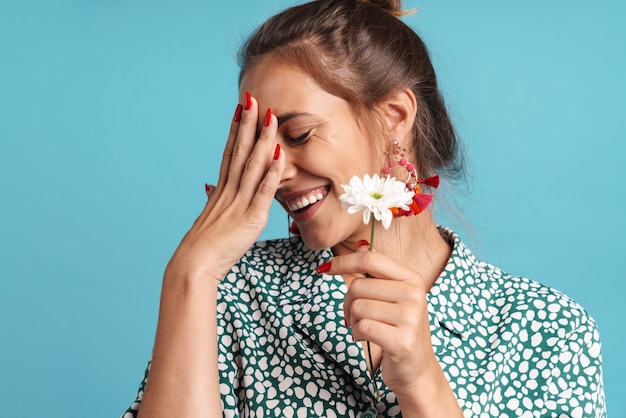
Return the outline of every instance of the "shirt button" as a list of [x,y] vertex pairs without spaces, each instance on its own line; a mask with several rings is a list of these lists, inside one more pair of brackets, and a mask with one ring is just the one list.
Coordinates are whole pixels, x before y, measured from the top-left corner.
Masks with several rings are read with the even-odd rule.
[[376,418],[377,416],[377,414],[370,409],[371,410],[368,410],[361,415],[361,418]]

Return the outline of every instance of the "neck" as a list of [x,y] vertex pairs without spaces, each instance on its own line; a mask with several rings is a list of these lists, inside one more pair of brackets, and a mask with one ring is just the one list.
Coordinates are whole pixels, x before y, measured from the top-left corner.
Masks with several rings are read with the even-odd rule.
[[[394,219],[389,230],[385,230],[378,221],[375,226],[374,250],[384,254],[397,261],[413,269],[421,275],[428,289],[430,289],[445,267],[450,255],[451,249],[448,243],[444,240],[435,224],[430,211],[424,211],[418,215]],[[366,236],[352,237],[332,248],[334,255],[340,255],[355,251],[357,242],[360,238],[370,240],[369,232]]]

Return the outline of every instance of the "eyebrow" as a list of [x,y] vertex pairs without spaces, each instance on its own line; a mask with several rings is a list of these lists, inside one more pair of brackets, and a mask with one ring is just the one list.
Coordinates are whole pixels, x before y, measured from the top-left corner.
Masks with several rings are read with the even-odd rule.
[[284,123],[290,120],[291,119],[302,116],[313,116],[309,113],[303,112],[292,112],[279,116],[277,116],[278,124],[279,126]]

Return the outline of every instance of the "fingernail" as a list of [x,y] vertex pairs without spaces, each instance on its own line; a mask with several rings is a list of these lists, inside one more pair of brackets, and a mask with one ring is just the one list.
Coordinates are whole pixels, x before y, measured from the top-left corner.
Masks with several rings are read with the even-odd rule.
[[347,319],[345,317],[344,319],[344,323],[346,328],[349,328],[350,326]]
[[370,246],[370,244],[368,240],[361,240],[357,241],[357,248],[359,248],[365,246]]
[[245,95],[245,110],[249,110],[251,108],[252,104],[251,96],[249,92],[246,92]]
[[327,272],[330,270],[331,266],[331,262],[329,261],[318,266],[317,271],[318,274],[322,274]]
[[205,190],[207,197],[209,197],[211,192],[211,188],[206,182],[205,185]]
[[236,108],[236,110],[233,119],[235,122],[239,122],[241,119],[241,118],[243,107],[241,104],[238,104]]
[[280,153],[281,149],[280,144],[276,144],[276,146],[273,158],[274,160],[278,160],[279,156],[280,158]]
[[271,110],[269,107],[266,112],[265,119],[265,121],[264,126],[267,127],[270,125],[271,121],[271,117],[272,115]]

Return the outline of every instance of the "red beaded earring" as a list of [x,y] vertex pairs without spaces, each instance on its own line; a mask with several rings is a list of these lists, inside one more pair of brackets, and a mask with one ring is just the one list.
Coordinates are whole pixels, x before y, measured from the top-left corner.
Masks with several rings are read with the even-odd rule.
[[416,168],[414,164],[407,161],[405,157],[407,150],[399,145],[398,141],[394,141],[391,150],[387,152],[388,157],[388,161],[382,170],[382,176],[391,177],[392,168],[398,166],[404,168],[407,172],[407,177],[405,181],[407,190],[414,192],[413,201],[409,206],[409,210],[404,210],[396,207],[390,208],[394,217],[409,216],[418,214],[425,210],[431,202],[433,198],[432,194],[420,193],[420,183],[435,188],[439,187],[439,176],[435,175],[424,179],[418,177]]

